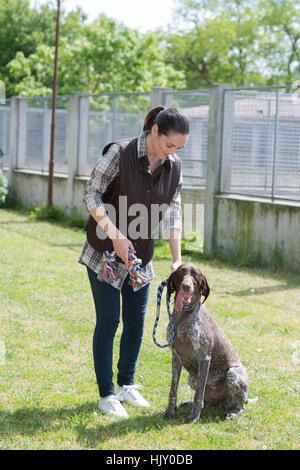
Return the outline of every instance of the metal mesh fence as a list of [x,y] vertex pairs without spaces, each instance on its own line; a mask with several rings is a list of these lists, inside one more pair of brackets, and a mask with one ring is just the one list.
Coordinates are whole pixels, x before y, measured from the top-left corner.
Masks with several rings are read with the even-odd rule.
[[[18,143],[17,158],[17,168],[22,169],[28,169],[48,172],[50,153],[51,121],[52,105],[52,97],[40,97],[38,98],[20,98],[19,109]],[[55,172],[60,173],[67,173],[67,167],[68,163],[66,146],[67,142],[69,96],[58,96],[56,103],[55,145]]]
[[292,88],[288,89],[280,88],[256,89],[234,89],[225,90],[223,115],[221,185],[221,191],[225,193],[241,194],[280,199],[300,200],[300,98],[294,93]]
[[[221,169],[220,192],[227,193],[294,200],[300,201],[300,94],[297,89],[282,87],[262,87],[247,89],[225,89],[222,122]],[[149,91],[135,93],[104,93],[99,95],[79,94],[78,127],[78,155],[70,157],[77,158],[77,175],[89,176],[105,145],[109,142],[139,135],[142,130],[144,117],[151,107]],[[162,91],[162,105],[176,107],[188,117],[190,124],[190,134],[187,144],[177,153],[182,158],[184,186],[205,187],[208,137],[209,90]],[[18,117],[17,168],[38,170],[47,173],[50,153],[51,109],[51,97],[19,98]],[[68,173],[68,154],[70,107],[70,96],[57,96],[55,150],[55,173]],[[0,104],[0,148],[4,154],[4,167],[9,165],[10,100],[6,100],[4,104]]]
[[10,121],[10,100],[8,99],[1,103],[0,101],[0,149],[3,154],[3,166],[8,168],[9,164],[9,143]]
[[163,105],[167,107],[174,107],[178,109],[188,118],[190,126],[190,133],[189,138],[184,148],[177,152],[182,161],[182,166],[184,186],[196,187],[205,186],[206,178],[207,151],[208,139],[208,125],[209,103],[209,90],[191,90],[189,91],[179,91],[165,92],[163,95]]
[[99,157],[101,156],[102,150],[107,143],[126,138],[137,136],[141,133],[144,119],[150,107],[150,92],[138,92],[136,93],[110,93],[98,95],[88,95],[80,96],[79,140],[78,171],[78,175],[88,175]]

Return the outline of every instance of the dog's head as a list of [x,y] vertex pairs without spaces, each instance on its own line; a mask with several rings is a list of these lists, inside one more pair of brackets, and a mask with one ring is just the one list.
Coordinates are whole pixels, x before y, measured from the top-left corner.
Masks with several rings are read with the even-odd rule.
[[190,263],[179,265],[179,267],[169,277],[167,285],[167,294],[170,299],[171,294],[175,292],[175,310],[181,311],[185,305],[194,304],[198,303],[202,296],[204,297],[203,304],[209,295],[210,291],[206,276],[201,271],[198,267]]

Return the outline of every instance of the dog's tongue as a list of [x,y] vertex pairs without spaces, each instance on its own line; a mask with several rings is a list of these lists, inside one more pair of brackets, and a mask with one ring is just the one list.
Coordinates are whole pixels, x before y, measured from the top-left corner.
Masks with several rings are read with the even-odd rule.
[[175,306],[175,310],[179,312],[181,312],[183,308],[182,296],[183,295],[179,293],[176,298]]
[[177,298],[176,296],[175,309],[176,311],[181,312],[183,308],[184,304],[188,304],[190,301],[192,297],[192,294],[188,293],[182,294],[183,293],[178,293]]

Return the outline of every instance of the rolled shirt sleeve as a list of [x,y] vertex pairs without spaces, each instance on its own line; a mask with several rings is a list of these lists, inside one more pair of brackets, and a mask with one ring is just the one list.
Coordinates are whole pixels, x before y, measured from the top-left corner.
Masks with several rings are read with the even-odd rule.
[[102,198],[103,195],[106,191],[109,185],[119,173],[119,164],[120,154],[118,144],[113,144],[104,155],[98,159],[89,179],[86,185],[86,188],[84,194],[83,201],[88,211],[95,209],[104,204]]
[[181,193],[183,181],[182,180],[182,173],[181,171],[180,179],[174,195],[172,200],[168,208],[163,217],[162,222],[162,236],[165,240],[170,238],[170,229],[177,229],[181,235],[182,231],[182,226],[181,203]]

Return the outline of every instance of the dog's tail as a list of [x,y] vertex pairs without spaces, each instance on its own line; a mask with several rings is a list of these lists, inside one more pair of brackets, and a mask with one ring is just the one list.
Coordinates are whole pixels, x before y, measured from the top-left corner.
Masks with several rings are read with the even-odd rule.
[[250,398],[245,401],[245,403],[250,405],[252,404],[256,404],[258,400],[258,397],[256,397],[252,399]]

